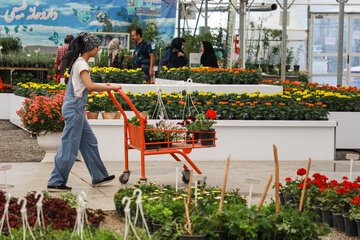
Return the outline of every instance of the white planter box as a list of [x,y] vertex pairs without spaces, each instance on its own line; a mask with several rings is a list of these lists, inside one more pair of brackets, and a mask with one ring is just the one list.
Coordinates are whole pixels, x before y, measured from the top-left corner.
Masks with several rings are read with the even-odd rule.
[[2,119],[6,120],[10,119],[10,96],[14,94],[8,93],[0,93],[0,119]]
[[22,127],[20,126],[22,123],[19,116],[17,115],[16,111],[20,110],[23,105],[22,104],[25,99],[25,97],[22,97],[12,94],[10,96],[10,122],[19,127]]
[[179,92],[183,90],[196,91],[210,92],[221,93],[232,93],[230,92],[241,93],[245,92],[249,93],[253,93],[257,91],[263,94],[276,94],[283,91],[283,87],[279,86],[263,84],[235,85],[222,85],[218,84],[216,85],[206,84],[192,83],[189,89],[189,84],[183,81],[156,79],[159,84],[121,84],[124,92],[130,91],[134,93],[145,93],[149,91],[154,91],[156,92],[159,88],[163,91],[168,93],[175,92]]
[[337,121],[336,136],[336,149],[360,149],[360,112],[330,112],[329,119]]
[[[289,161],[306,160],[310,157],[314,160],[334,160],[335,152],[335,133],[336,121],[250,121],[228,120],[220,120],[216,126],[217,148],[199,149],[194,149],[189,156],[193,161],[224,161],[230,153],[232,160],[239,161],[258,160],[273,161],[273,143],[278,147],[279,160]],[[89,120],[92,129],[98,140],[99,144],[100,155],[104,161],[124,161],[124,136],[123,119],[118,120]],[[172,160],[171,155],[156,155],[154,156],[147,156],[146,160],[154,160],[165,161]],[[140,152],[136,150],[129,150],[129,161],[140,161]]]

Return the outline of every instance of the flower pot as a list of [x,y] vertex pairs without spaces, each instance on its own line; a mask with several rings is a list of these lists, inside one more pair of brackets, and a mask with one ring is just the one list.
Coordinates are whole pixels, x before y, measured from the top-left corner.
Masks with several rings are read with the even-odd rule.
[[295,204],[294,195],[292,194],[288,194],[284,193],[283,195],[285,203],[294,204]]
[[204,240],[206,238],[206,234],[204,235],[179,235],[179,240]]
[[116,112],[115,115],[115,119],[121,119],[121,112]]
[[123,209],[122,205],[118,204],[115,205],[116,211],[121,217],[125,217],[124,209]]
[[116,112],[115,114],[115,112],[111,113],[109,113],[103,112],[102,114],[102,118],[105,119],[115,119]]
[[37,136],[37,140],[39,147],[46,151],[44,158],[42,160],[42,162],[54,162],[54,158],[59,148],[61,143],[61,139],[62,133],[60,132],[56,133],[48,133],[44,135],[45,134],[39,134],[39,136]]
[[228,239],[227,234],[225,231],[215,231],[215,236],[212,238],[215,240],[226,240]]
[[162,224],[152,223],[152,228],[154,232],[159,230],[165,225]]
[[[149,145],[144,145],[146,146],[146,150],[148,150],[159,149],[161,146],[161,144],[153,144]],[[163,140],[161,139],[152,139],[154,140],[149,141],[151,140],[147,140],[144,142],[148,143],[163,142]]]
[[321,223],[322,221],[322,213],[320,207],[316,206],[314,206],[313,209],[314,209],[315,217],[315,222],[317,223]]
[[358,236],[360,236],[360,220],[359,219],[355,219],[356,224],[357,226]]
[[333,219],[335,220],[336,224],[336,229],[341,232],[345,232],[345,226],[344,219],[342,214],[335,213],[334,215],[333,213]]
[[[294,200],[295,204],[295,207],[298,209],[300,205],[300,200],[295,198]],[[303,203],[302,210],[304,208],[304,204]]]
[[209,146],[214,145],[214,140],[202,140],[205,139],[214,139],[215,137],[215,131],[214,129],[210,129],[206,131],[201,131],[200,134],[201,145],[204,146]]
[[323,209],[321,209],[322,213],[322,219],[323,223],[327,224],[329,227],[333,227],[333,218],[331,210]]
[[93,233],[94,234],[98,229],[99,231],[100,224],[101,223],[92,223],[89,225],[91,233]]
[[279,193],[279,197],[281,205],[284,205],[285,204],[285,200],[283,194],[284,193]]
[[98,119],[99,113],[97,112],[88,112],[87,114],[87,118],[90,119]]
[[350,220],[349,216],[344,215],[345,230],[346,235],[351,236],[358,236],[358,231],[357,226],[355,220]]
[[294,65],[294,72],[299,72],[300,66],[301,65]]
[[[160,144],[160,147],[163,148],[168,148],[168,144],[166,143],[162,144]],[[172,146],[172,143],[169,143],[169,148],[173,147]]]
[[333,221],[333,226],[336,230],[337,228],[337,222],[335,221],[334,214],[336,214],[336,212],[332,210],[331,209],[333,217],[332,219]]

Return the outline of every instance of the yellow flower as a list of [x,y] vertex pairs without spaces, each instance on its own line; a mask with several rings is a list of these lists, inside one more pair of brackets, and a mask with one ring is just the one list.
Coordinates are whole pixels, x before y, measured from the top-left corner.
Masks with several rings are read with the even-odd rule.
[[93,99],[91,98],[87,100],[91,103],[92,101],[93,103]]
[[297,98],[296,101],[301,101],[301,98]]

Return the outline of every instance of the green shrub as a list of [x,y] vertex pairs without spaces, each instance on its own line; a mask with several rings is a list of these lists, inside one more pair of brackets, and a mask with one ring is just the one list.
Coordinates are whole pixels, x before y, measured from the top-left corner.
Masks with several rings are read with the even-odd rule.
[[1,51],[3,54],[7,54],[11,52],[15,52],[19,51],[22,47],[20,39],[16,37],[15,38],[11,37],[2,37],[4,38],[0,38],[0,45],[3,47]]

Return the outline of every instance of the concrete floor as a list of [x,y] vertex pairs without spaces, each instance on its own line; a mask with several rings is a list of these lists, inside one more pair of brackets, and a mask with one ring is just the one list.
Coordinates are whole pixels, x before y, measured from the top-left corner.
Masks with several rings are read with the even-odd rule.
[[[117,190],[123,186],[118,180],[119,175],[123,172],[123,162],[105,162],[108,172],[116,176],[116,180],[106,185],[95,188],[91,186],[91,179],[87,169],[83,162],[76,162],[69,177],[68,186],[73,187],[72,193],[78,194],[83,190],[87,195],[88,207],[95,208],[100,208],[104,210],[114,210],[113,197]],[[47,182],[54,163],[29,162],[27,163],[2,163],[0,167],[8,164],[13,165],[11,169],[7,171],[7,184],[10,184],[9,192],[18,197],[26,195],[27,192],[32,191],[46,190]],[[274,163],[270,161],[265,162],[235,161],[230,163],[230,168],[227,188],[230,189],[240,187],[240,192],[246,196],[248,194],[249,184],[245,183],[246,179],[251,178],[255,178],[262,181],[253,187],[253,204],[257,203],[262,193],[270,174],[274,174]],[[159,184],[169,184],[175,186],[175,169],[178,165],[176,162],[152,161],[146,163],[146,175],[149,181]],[[322,161],[313,161],[311,168],[310,174],[317,172],[324,174],[330,179],[335,179],[339,180],[344,176],[349,176],[349,162],[341,161],[332,162]],[[197,164],[207,177],[207,186],[215,185],[221,186],[223,182],[225,162],[198,162]],[[296,177],[296,173],[297,169],[302,167],[306,168],[307,161],[293,162],[280,161],[280,180],[282,183],[287,176]],[[128,184],[131,185],[138,181],[140,177],[140,162],[130,162],[131,175]],[[353,169],[353,177],[360,175],[360,161],[355,161]],[[4,188],[5,181],[3,172],[0,172],[0,187]],[[274,189],[269,189],[268,199],[274,196]],[[179,174],[179,186],[186,186],[181,180],[181,174]]]

